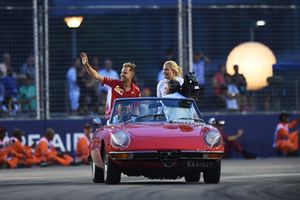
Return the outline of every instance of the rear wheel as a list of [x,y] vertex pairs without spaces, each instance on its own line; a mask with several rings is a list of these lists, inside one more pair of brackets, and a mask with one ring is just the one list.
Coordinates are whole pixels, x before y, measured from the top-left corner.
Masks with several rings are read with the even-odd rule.
[[108,154],[107,155],[104,151],[104,162],[105,160],[104,167],[104,179],[107,185],[108,184],[119,184],[121,179],[121,172],[119,168],[109,159]]
[[92,170],[93,182],[96,183],[103,183],[104,181],[104,170],[101,168],[95,165],[95,163],[92,163]]
[[185,181],[188,182],[199,182],[200,178],[200,172],[193,172],[195,173],[190,173],[185,175]]
[[220,179],[221,171],[221,160],[217,160],[215,163],[214,167],[211,169],[205,170],[203,173],[204,182],[207,183],[211,184],[218,183],[219,183]]

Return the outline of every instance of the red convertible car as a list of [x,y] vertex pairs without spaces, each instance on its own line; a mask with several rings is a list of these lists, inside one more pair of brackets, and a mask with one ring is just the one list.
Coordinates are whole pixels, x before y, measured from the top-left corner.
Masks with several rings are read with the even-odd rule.
[[148,98],[136,98],[118,99],[115,101],[111,115],[106,124],[102,126],[100,119],[94,119],[93,123],[98,125],[91,140],[90,147],[92,162],[92,173],[94,182],[104,182],[108,184],[116,184],[120,183],[122,173],[129,176],[144,176],[150,179],[175,179],[184,177],[186,182],[198,182],[202,171],[204,183],[218,183],[220,179],[221,165],[221,160],[224,150],[224,145],[222,137],[216,128],[209,124],[205,123],[197,106],[193,99],[185,99],[163,98],[150,97]]

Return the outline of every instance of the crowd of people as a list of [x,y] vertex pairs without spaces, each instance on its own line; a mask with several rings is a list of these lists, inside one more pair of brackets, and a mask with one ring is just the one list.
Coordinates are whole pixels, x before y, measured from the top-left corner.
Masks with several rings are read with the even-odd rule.
[[34,83],[35,77],[34,57],[30,55],[25,63],[18,70],[12,66],[11,61],[11,57],[9,53],[4,53],[2,56],[2,61],[0,64],[0,117],[16,117],[20,113],[31,115],[34,115],[36,111],[36,87]]
[[[235,73],[231,75],[226,72],[226,68],[224,64],[220,64],[217,72],[213,75],[211,84],[208,88],[207,66],[211,61],[207,56],[200,52],[194,52],[192,69],[195,74],[195,78],[199,87],[198,102],[201,108],[205,108],[212,107],[219,111],[231,111],[235,112],[242,111],[248,111],[252,109],[252,100],[247,89],[247,82],[243,74],[239,73],[239,65],[232,66]],[[3,53],[0,65],[0,117],[14,117],[21,113],[34,116],[36,113],[36,92],[35,79],[36,73],[34,56],[30,55],[24,64],[17,68],[11,66],[11,58],[9,53]],[[66,73],[66,97],[68,100],[68,108],[70,115],[75,115],[86,116],[90,114],[101,113],[106,109],[106,102],[110,94],[109,89],[106,84],[98,84],[89,77],[88,73],[82,65],[80,58],[75,58]],[[167,60],[171,68],[176,65],[174,50],[168,49],[165,57],[157,76],[157,92],[151,89],[155,82],[150,86],[144,83],[135,75],[134,83],[141,87],[141,95],[146,96],[161,96],[163,82],[173,79],[170,74],[168,67],[165,66]],[[96,56],[91,57],[91,66],[101,76],[116,80],[121,80],[112,60],[107,58],[102,61]],[[183,70],[180,66],[175,74],[176,79],[182,87],[183,81]],[[270,95],[265,95],[265,109],[270,109],[271,102],[279,102],[274,100],[274,97]],[[213,91],[204,91],[211,88]]]
[[[111,92],[111,87],[107,84],[103,83],[99,80],[100,84],[89,78],[89,71],[85,69],[79,59],[74,59],[73,63],[66,73],[68,88],[68,96],[71,114],[86,115],[90,112],[97,113],[102,113],[110,104],[105,103],[114,92]],[[212,84],[214,99],[214,107],[219,110],[236,111],[242,111],[247,110],[248,106],[247,101],[247,83],[245,77],[239,72],[238,65],[233,66],[235,72],[232,76],[228,74],[224,65],[220,65],[218,72],[214,76],[212,80]],[[166,82],[170,80],[177,80],[182,87],[184,81],[183,76],[183,70],[174,60],[174,51],[169,48],[164,62],[162,62],[162,68],[158,73],[157,78],[156,95],[150,90],[152,89],[142,87],[140,93],[144,96],[155,96],[161,97],[164,91],[163,85],[166,85]],[[196,52],[194,55],[194,60],[192,68],[195,75],[196,80],[199,87],[198,102],[203,104],[205,96],[205,89],[206,79],[205,72],[206,65],[210,62],[209,58],[200,52]],[[111,59],[105,59],[102,65],[98,57],[92,57],[90,67],[94,70],[93,77],[94,78],[99,75],[114,80],[118,80],[122,79],[114,68],[113,63]],[[141,82],[137,82],[136,74],[134,83],[141,87]]]
[[[111,112],[113,103],[116,98],[122,98],[139,97],[142,95],[139,87],[135,84],[134,79],[136,72],[136,67],[134,63],[123,63],[120,75],[112,68],[112,61],[106,58],[103,69],[97,57],[92,58],[92,64],[90,64],[86,53],[81,53],[81,59],[74,59],[72,65],[67,72],[66,76],[68,83],[68,94],[71,113],[86,115],[92,107],[98,114],[103,111],[99,105],[104,104],[103,99],[106,99],[105,106],[105,114],[108,119]],[[37,142],[33,152],[32,147],[22,146],[20,138],[24,132],[18,130],[14,131],[10,140],[2,132],[1,139],[1,162],[12,168],[21,165],[29,166],[35,164],[46,165],[53,162],[63,165],[70,165],[75,160],[67,154],[58,152],[51,145],[51,141],[55,133],[53,129],[47,129],[43,137]],[[10,58],[9,54],[3,54],[3,63],[0,64],[1,83],[3,87],[3,91],[0,95],[2,101],[1,110],[1,115],[6,114],[10,116],[15,115],[20,110],[27,112],[33,112],[35,109],[35,88],[33,83],[35,71],[33,58],[31,55],[27,61],[20,69],[20,74],[24,83],[19,87],[17,87],[17,77],[10,65]],[[233,66],[234,72],[233,76],[228,74],[224,65],[220,65],[218,71],[214,76],[212,82],[213,92],[219,104],[224,106],[229,111],[239,111],[247,109],[247,83],[243,74],[239,73],[239,68],[237,64]],[[163,97],[184,98],[189,97],[182,91],[182,87],[185,81],[182,77],[183,70],[174,60],[168,60],[163,63],[162,73],[163,77],[157,84],[156,97]],[[280,117],[280,123],[276,129],[274,147],[285,155],[292,154],[298,150],[298,131],[289,135],[289,129],[299,123],[299,119],[292,123],[288,124],[286,115]],[[204,98],[205,88],[205,65],[210,62],[208,58],[197,51],[194,56],[193,69],[198,86],[199,94],[198,99]],[[255,158],[255,155],[245,151],[236,140],[243,134],[243,130],[239,130],[236,134],[230,136],[222,135],[226,144],[225,157],[228,153],[228,149],[233,149],[246,158]],[[75,161],[80,160],[84,163],[87,163],[86,156],[88,152],[89,135],[86,134],[80,141],[80,146],[85,146],[85,150],[79,147],[76,151],[78,154]],[[222,134],[224,123],[218,121],[214,124]],[[84,152],[82,157],[79,152]],[[159,73],[158,78],[162,78]]]

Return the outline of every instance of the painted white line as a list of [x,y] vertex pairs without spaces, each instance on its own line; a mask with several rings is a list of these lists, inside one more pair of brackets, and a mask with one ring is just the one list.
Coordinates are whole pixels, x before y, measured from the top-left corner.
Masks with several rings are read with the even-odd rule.
[[258,178],[265,178],[282,177],[287,177],[300,176],[300,173],[279,173],[277,174],[267,174],[251,175],[244,175],[228,176],[222,176],[221,174],[221,178],[224,180],[225,179],[241,179]]

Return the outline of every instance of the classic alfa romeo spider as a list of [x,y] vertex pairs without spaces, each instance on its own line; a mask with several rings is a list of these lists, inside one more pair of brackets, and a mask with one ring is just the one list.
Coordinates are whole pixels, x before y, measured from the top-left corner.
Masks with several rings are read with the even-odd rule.
[[200,174],[203,173],[203,178],[205,183],[217,183],[220,181],[221,165],[221,159],[224,152],[224,143],[221,135],[215,127],[210,124],[205,123],[197,106],[193,99],[181,99],[148,97],[149,98],[137,98],[117,99],[114,104],[110,117],[105,125],[101,125],[101,120],[96,118],[92,121],[97,126],[92,137],[90,145],[90,149],[92,161],[92,171],[93,181],[96,183],[104,182],[108,184],[116,184],[120,183],[122,173],[128,176],[144,176],[150,179],[175,179],[184,177],[186,182],[198,182],[200,179]]

